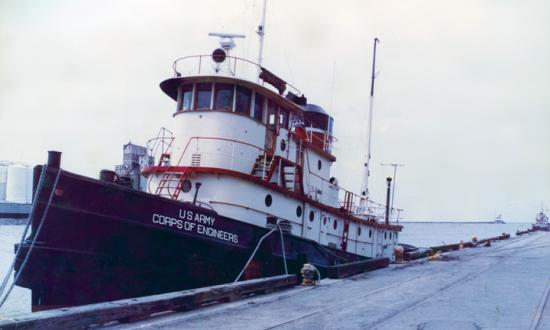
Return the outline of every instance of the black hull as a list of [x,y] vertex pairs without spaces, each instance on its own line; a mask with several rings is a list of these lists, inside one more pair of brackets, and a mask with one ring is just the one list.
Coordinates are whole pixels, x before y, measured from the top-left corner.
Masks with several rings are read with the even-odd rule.
[[[16,285],[32,289],[33,310],[79,305],[161,293],[230,282],[234,281],[259,241],[270,230],[221,216],[210,210],[129,189],[125,187],[88,178],[62,171],[46,216],[42,217],[57,174],[57,169],[47,169],[43,189],[38,188],[34,201],[36,210],[32,218],[32,234],[24,243],[15,267],[18,272],[43,217],[44,223],[36,238],[32,252],[16,283]],[[313,263],[327,276],[334,265],[362,260],[366,258],[321,246],[313,241],[285,234],[284,245],[289,271],[296,274],[305,262]],[[264,240],[253,261],[245,273],[244,279],[283,274],[284,270],[280,234],[275,232]],[[387,265],[388,260],[384,259],[375,268]],[[40,170],[38,166],[35,170],[35,183]]]

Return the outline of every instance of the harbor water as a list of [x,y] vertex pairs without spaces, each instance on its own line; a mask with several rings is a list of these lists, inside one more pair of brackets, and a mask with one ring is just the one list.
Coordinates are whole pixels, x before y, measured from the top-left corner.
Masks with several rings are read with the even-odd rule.
[[[447,244],[456,243],[462,240],[466,241],[470,240],[472,236],[476,236],[481,239],[496,236],[502,233],[508,233],[514,235],[517,230],[525,230],[532,225],[528,223],[512,223],[502,224],[480,223],[446,223],[434,222],[430,223],[426,222],[406,222],[402,224],[404,227],[399,239],[400,243],[405,243],[421,247],[426,247]],[[2,280],[13,260],[14,252],[14,244],[18,243],[25,227],[21,225],[0,225],[0,271]],[[0,310],[0,318],[13,316],[19,314],[30,312],[31,300],[30,290],[15,286],[5,305]],[[13,274],[10,279],[10,284],[13,279]]]

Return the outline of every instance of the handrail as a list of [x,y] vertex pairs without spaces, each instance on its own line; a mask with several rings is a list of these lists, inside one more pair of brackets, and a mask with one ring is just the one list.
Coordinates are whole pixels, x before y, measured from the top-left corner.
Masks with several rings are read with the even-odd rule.
[[[189,63],[192,60],[198,60],[198,68],[192,71],[199,75],[203,75],[206,73],[201,73],[201,68],[207,64],[214,66],[212,72],[208,73],[217,74],[229,73],[229,76],[243,78],[254,83],[258,83],[258,72],[266,68],[254,62],[247,59],[233,56],[226,56],[225,62],[219,63],[211,61],[203,61],[203,58],[211,59],[212,55],[199,54],[201,55],[193,55],[181,57],[175,60],[172,65],[172,68],[174,72],[174,77],[179,77],[183,75],[178,70],[178,64],[185,62]],[[252,67],[253,77],[247,77],[237,74],[237,62]],[[301,93],[299,89],[291,84],[285,81],[286,85],[292,89],[294,94],[300,95]],[[262,78],[262,85],[265,82]],[[242,71],[246,71],[246,66]],[[231,64],[231,60],[233,60],[233,65]]]
[[[194,136],[189,138],[189,139],[175,166],[169,166],[167,170],[169,172],[171,168],[175,169],[178,168],[181,162],[186,154],[189,147],[193,141],[208,140],[217,140],[230,142],[248,146],[256,149],[265,156],[267,151],[263,148],[256,145],[250,143],[232,139],[217,137],[208,137]],[[343,191],[344,193],[348,193],[352,195],[352,205],[357,205],[356,200],[365,198],[351,191],[345,189],[329,181],[315,173],[310,170],[308,165],[308,171],[311,176],[317,178],[328,185]],[[377,210],[381,210],[385,212],[385,205],[383,204],[372,201],[370,199],[366,199],[367,204],[366,209]],[[309,155],[306,149],[306,155],[309,164]],[[392,208],[392,211],[403,210],[398,208]],[[338,197],[338,201],[341,206],[342,202]]]

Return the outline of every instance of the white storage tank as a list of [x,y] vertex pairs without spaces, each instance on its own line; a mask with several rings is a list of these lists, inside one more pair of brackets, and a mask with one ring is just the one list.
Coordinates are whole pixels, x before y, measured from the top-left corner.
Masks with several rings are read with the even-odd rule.
[[32,202],[33,182],[33,167],[29,166],[27,168],[27,172],[26,191],[26,203],[31,204]]
[[27,201],[27,177],[28,167],[20,164],[14,164],[9,166],[8,165],[7,173],[6,196],[6,201],[8,202],[25,204]]
[[5,201],[6,197],[6,191],[7,175],[8,163],[0,161],[0,202]]

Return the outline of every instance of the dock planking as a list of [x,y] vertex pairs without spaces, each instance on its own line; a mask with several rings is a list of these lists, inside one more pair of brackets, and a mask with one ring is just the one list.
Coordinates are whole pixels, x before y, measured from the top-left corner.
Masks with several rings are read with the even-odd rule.
[[445,253],[450,257],[432,261],[426,260],[398,265],[342,280],[323,280],[320,286],[307,290],[295,288],[287,291],[184,313],[176,313],[131,324],[110,325],[110,329],[123,330],[136,328],[159,329],[219,329],[221,324],[226,329],[333,329],[477,329],[481,328],[500,329],[550,329],[549,285],[550,263],[550,233],[537,232],[505,240],[494,240],[490,247],[483,246]]
[[51,330],[49,329],[80,329],[94,325],[101,325],[116,321],[124,323],[147,318],[154,314],[170,311],[190,310],[199,307],[204,304],[215,302],[225,302],[238,300],[251,295],[268,293],[274,290],[287,288],[298,284],[298,277],[294,275],[282,275],[267,278],[255,279],[240,282],[156,295],[81,306],[58,309],[38,312],[5,320],[0,320],[0,330],[31,329]]

